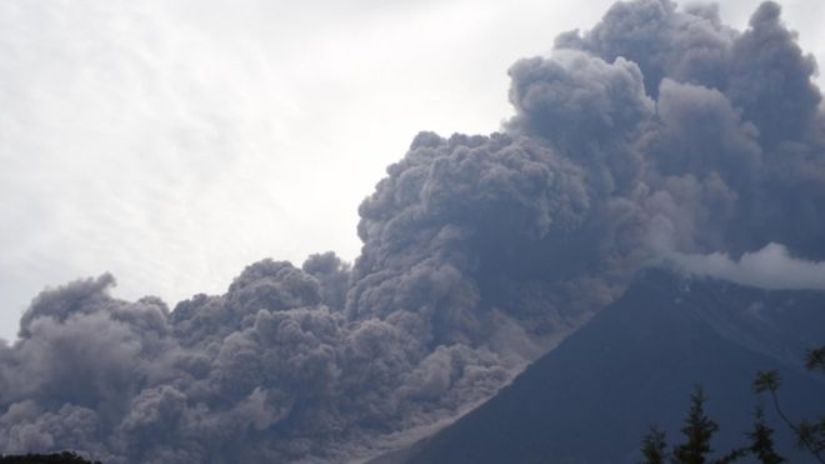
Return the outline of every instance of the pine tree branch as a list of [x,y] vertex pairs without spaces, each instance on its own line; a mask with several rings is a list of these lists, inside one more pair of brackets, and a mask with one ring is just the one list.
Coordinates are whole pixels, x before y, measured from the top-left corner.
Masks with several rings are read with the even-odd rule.
[[738,448],[730,452],[726,455],[716,460],[714,464],[729,464],[747,456],[751,451],[747,448]]
[[820,463],[825,464],[825,459],[821,456],[819,452],[809,440],[805,433],[804,435],[799,427],[790,420],[781,408],[777,394],[775,389],[771,389],[770,392],[775,409],[780,417],[786,424],[797,436],[803,445]]

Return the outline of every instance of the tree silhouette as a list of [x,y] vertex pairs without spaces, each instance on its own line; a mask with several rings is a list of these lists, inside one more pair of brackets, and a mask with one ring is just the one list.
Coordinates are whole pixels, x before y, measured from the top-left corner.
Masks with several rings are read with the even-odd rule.
[[651,426],[648,434],[643,440],[642,452],[644,459],[643,464],[665,464],[667,457],[666,446],[667,448],[665,432],[655,426]]
[[706,415],[704,409],[704,404],[707,398],[700,386],[696,386],[691,396],[691,404],[688,416],[685,421],[685,425],[681,430],[687,439],[685,443],[676,447],[673,453],[673,462],[680,464],[706,464],[708,455],[713,451],[710,445],[711,438],[719,429],[718,424]]
[[[825,415],[812,423],[809,419],[804,419],[797,423],[791,420],[782,407],[778,393],[781,386],[781,378],[776,370],[758,372],[752,386],[757,394],[766,394],[770,396],[775,410],[782,420],[794,433],[798,441],[798,445],[808,451],[821,463],[825,464],[824,452],[825,454]],[[825,372],[825,347],[819,347],[808,351],[806,358],[806,366],[809,370]]]
[[774,450],[773,435],[774,431],[765,421],[763,408],[759,405],[756,410],[755,415],[754,429],[748,435],[751,441],[750,453],[758,458],[761,464],[780,464],[786,461]]
[[[731,463],[748,454],[749,449],[739,448],[718,459],[711,461],[709,456],[713,451],[711,447],[711,439],[719,427],[704,411],[704,405],[707,399],[701,387],[696,386],[691,396],[691,405],[684,426],[681,430],[686,439],[686,442],[674,448],[670,461],[674,464],[705,464],[711,462],[715,464],[726,464]],[[668,458],[666,438],[664,432],[656,426],[651,426],[642,443],[643,464],[664,464]]]
[[64,451],[65,452],[50,454],[37,454],[15,455],[0,456],[0,464],[102,464],[98,461],[89,461],[72,452]]
[[[825,464],[825,415],[814,421],[803,419],[797,423],[790,419],[783,409],[778,393],[781,386],[781,378],[776,370],[758,372],[753,382],[753,388],[757,395],[768,395],[777,413],[782,420],[794,433],[800,446],[812,454],[820,463]],[[701,388],[697,386],[691,396],[691,406],[682,431],[688,441],[675,448],[671,460],[672,464],[706,464],[712,451],[710,440],[720,427],[704,413],[704,405],[706,398]],[[749,455],[755,456],[761,464],[780,464],[787,461],[775,450],[773,439],[774,430],[766,422],[761,404],[755,411],[754,427],[747,435],[749,442],[748,446],[735,449],[723,457],[715,460],[713,464],[727,464]],[[656,427],[651,427],[649,433],[644,437],[641,450],[644,458],[641,464],[662,464],[667,459],[665,433]],[[806,357],[806,367],[810,370],[825,373],[825,347],[820,347],[809,351]]]

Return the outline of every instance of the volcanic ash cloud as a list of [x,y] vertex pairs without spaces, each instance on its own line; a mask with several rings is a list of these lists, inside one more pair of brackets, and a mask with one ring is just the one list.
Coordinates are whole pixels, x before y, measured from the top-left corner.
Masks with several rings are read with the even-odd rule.
[[[723,25],[714,7],[679,8],[669,0],[641,0],[615,4],[591,31],[562,33],[549,56],[520,60],[511,69],[510,99],[517,114],[489,136],[418,134],[405,157],[391,167],[359,209],[362,254],[351,267],[331,253],[312,256],[301,267],[267,259],[248,266],[222,296],[196,295],[170,309],[156,297],[127,303],[109,296],[113,276],[82,280],[39,294],[22,318],[17,342],[0,345],[0,449],[4,454],[73,449],[110,463],[241,462],[341,462],[342,457],[366,456],[405,431],[451,418],[493,394],[524,366],[620,294],[639,267],[674,256],[693,272],[728,278],[755,263],[780,262],[802,278],[825,257],[825,122],[820,93],[811,79],[817,67],[781,21],[779,5],[769,2],[759,6],[745,32]],[[759,286],[763,275],[750,271],[749,282]]]

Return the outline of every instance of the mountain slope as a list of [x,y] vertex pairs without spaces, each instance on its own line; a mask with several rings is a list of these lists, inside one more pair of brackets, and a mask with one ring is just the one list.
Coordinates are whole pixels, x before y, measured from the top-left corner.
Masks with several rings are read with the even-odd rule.
[[[806,346],[825,342],[825,293],[809,291],[766,291],[715,281],[689,281],[662,271],[648,271],[618,300],[552,352],[539,360],[492,400],[410,451],[405,463],[621,463],[638,461],[637,448],[649,424],[655,422],[666,428],[670,443],[677,441],[682,418],[687,410],[689,393],[695,384],[701,384],[710,398],[706,408],[722,427],[714,443],[721,452],[741,442],[756,402],[750,384],[756,370],[779,369],[784,380],[781,394],[792,416],[811,415],[825,410],[825,384],[804,371],[800,365]],[[793,439],[780,426],[780,444],[790,453],[793,449]],[[792,462],[807,462],[803,455],[793,457]]]

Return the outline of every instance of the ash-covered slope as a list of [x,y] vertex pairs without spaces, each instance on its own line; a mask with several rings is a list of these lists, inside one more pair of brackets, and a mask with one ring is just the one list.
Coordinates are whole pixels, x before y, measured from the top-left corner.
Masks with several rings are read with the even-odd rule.
[[[650,424],[655,422],[666,428],[671,443],[681,439],[679,428],[687,410],[689,394],[695,384],[701,384],[709,395],[708,411],[722,426],[714,444],[720,452],[742,443],[757,400],[751,392],[751,380],[757,370],[779,369],[783,378],[782,397],[792,415],[812,416],[825,410],[825,383],[805,372],[800,364],[806,347],[825,342],[825,292],[803,291],[765,291],[717,281],[689,280],[661,271],[647,271],[622,297],[548,355],[536,362],[495,398],[430,439],[419,444],[404,462],[409,464],[426,463],[624,463],[637,462],[640,441]],[[791,455],[795,448],[787,432],[775,420],[783,449]],[[807,463],[806,455],[793,456],[791,462]]]

